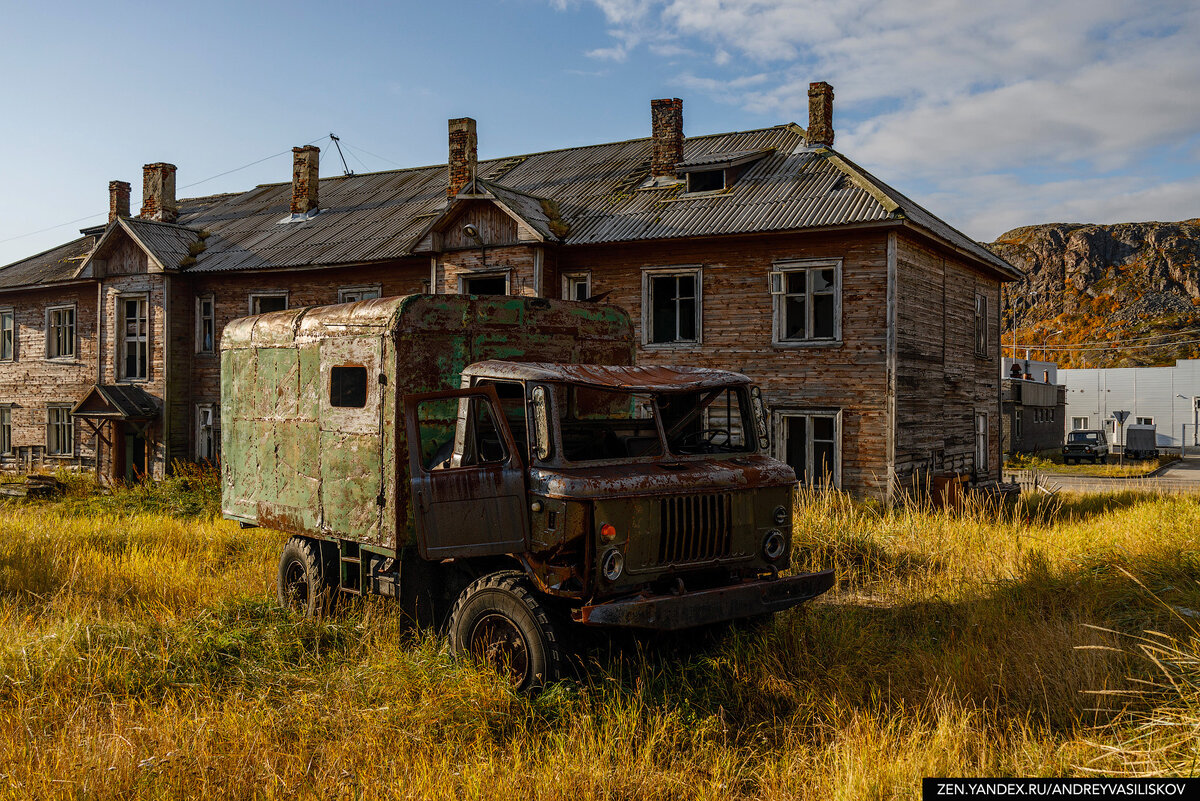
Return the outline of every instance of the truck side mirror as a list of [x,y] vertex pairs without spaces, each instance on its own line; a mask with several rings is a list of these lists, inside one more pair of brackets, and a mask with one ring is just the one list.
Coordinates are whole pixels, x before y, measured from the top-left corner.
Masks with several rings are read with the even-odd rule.
[[766,413],[761,391],[758,386],[752,386],[750,390],[753,411],[760,448],[769,448],[770,444],[769,435],[766,419]]

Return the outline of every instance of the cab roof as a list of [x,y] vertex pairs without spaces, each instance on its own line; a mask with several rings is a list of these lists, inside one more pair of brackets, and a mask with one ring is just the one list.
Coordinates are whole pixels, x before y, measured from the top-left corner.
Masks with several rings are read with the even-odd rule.
[[746,375],[731,371],[696,367],[628,366],[515,362],[489,360],[472,364],[463,370],[463,377],[505,380],[567,383],[603,389],[639,392],[684,392],[735,385],[746,385],[752,382]]

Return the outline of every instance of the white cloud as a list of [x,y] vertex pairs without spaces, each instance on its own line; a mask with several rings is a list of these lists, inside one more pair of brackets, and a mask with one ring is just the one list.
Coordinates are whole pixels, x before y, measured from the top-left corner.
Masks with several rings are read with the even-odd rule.
[[[596,0],[610,26],[623,59],[640,47],[670,45],[708,55],[683,68],[676,81],[684,87],[751,112],[805,123],[808,81],[828,80],[836,87],[835,120],[838,148],[901,188],[917,179],[937,188],[930,207],[971,230],[991,230],[1048,219],[1186,218],[1200,215],[1198,183],[1137,174],[1160,149],[1180,153],[1199,169],[1194,142],[1200,127],[1200,105],[1193,97],[1200,80],[1200,4],[1183,0],[1008,0],[1004,3],[932,0]],[[1106,175],[1052,183],[1040,173]]]

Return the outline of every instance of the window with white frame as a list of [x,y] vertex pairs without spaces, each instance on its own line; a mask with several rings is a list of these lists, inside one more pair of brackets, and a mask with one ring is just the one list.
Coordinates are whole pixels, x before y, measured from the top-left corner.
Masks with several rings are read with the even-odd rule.
[[0,313],[0,360],[14,360],[16,351],[16,338],[15,311],[11,309],[2,309]]
[[986,357],[990,356],[988,330],[988,298],[986,294],[976,292],[975,299],[975,352],[977,356]]
[[1089,428],[1089,418],[1085,416],[1079,417],[1072,417],[1072,430],[1084,430]]
[[213,403],[206,403],[196,405],[197,417],[196,460],[218,461],[220,452],[220,417],[219,404]]
[[1154,425],[1154,417],[1136,417],[1136,425],[1146,425],[1150,426]]
[[0,405],[0,454],[7,455],[13,453],[12,442],[12,407],[9,405]]
[[68,456],[73,455],[74,451],[73,425],[71,411],[72,407],[68,404],[47,404],[47,454],[54,456]]
[[149,348],[148,313],[148,300],[145,295],[119,297],[118,302],[119,311],[118,328],[118,338],[119,378],[123,380],[143,380],[148,379]]
[[834,260],[788,262],[776,264],[770,274],[770,287],[773,300],[773,342],[778,345],[822,341],[837,341],[840,337],[840,261]]
[[262,293],[251,293],[249,297],[249,314],[259,314],[285,310],[288,308],[288,292],[264,292]]
[[338,295],[338,303],[347,303],[370,299],[381,298],[381,289],[380,285],[373,285],[367,286],[351,286],[339,288]]
[[215,352],[215,299],[213,295],[203,295],[196,298],[196,317],[195,348],[197,353],[204,354],[211,354]]
[[780,411],[775,416],[775,444],[776,458],[789,464],[795,471],[798,481],[807,486],[816,487],[836,487],[840,485],[841,412],[831,411]]
[[988,416],[986,412],[978,412],[975,416],[975,465],[977,474],[985,474],[989,468]]
[[686,345],[697,344],[701,341],[702,319],[702,271],[699,267],[684,269],[662,269],[648,270],[643,273],[643,339],[647,345]]
[[568,300],[583,301],[591,297],[591,272],[567,274],[563,276],[563,298]]
[[46,314],[47,343],[46,348],[47,359],[75,358],[75,306],[48,307]]

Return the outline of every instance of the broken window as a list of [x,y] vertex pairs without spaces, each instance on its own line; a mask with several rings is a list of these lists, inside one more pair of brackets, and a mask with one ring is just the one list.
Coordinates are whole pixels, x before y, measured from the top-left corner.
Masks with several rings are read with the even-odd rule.
[[286,292],[280,292],[278,293],[254,293],[250,295],[250,314],[259,314],[286,310],[288,307],[288,296]]
[[514,439],[521,453],[529,453],[526,414],[525,393],[524,386],[518,382],[498,381],[500,382],[486,381],[479,385],[490,385],[496,390],[500,403],[501,411],[508,424]]
[[436,398],[417,403],[416,411],[420,435],[419,451],[422,467],[428,471],[494,465],[508,461],[508,451],[502,431],[488,399],[483,395],[459,398]]
[[123,297],[119,299],[118,342],[119,378],[123,380],[145,380],[148,376],[148,302],[145,296]]
[[687,192],[692,193],[716,191],[726,189],[726,177],[724,168],[715,170],[695,171],[687,172]]
[[662,393],[657,398],[669,449],[676,454],[726,453],[751,451],[755,449],[754,426],[750,405],[744,391],[739,388],[728,387],[684,393]]
[[504,295],[509,293],[509,281],[508,272],[460,277],[460,290],[461,294],[480,295]]
[[219,460],[220,446],[220,424],[219,403],[197,404],[197,425],[196,458],[204,461],[215,462]]
[[52,307],[47,310],[47,358],[73,358],[75,354],[75,306],[65,306],[63,307]]
[[567,461],[622,460],[632,457],[655,456],[662,454],[662,445],[655,418],[654,397],[645,394],[578,386],[560,387],[557,402],[563,456]]
[[774,317],[774,344],[782,344],[823,340],[834,341],[840,338],[840,261],[822,261],[811,263],[787,263],[777,265],[770,275]]
[[71,406],[67,404],[47,404],[47,454],[55,456],[69,456],[74,454],[73,426],[71,411]]
[[837,412],[785,412],[778,417],[778,433],[776,439],[779,458],[792,466],[800,483],[807,486],[820,488],[837,486],[839,482],[840,429]]
[[365,408],[367,397],[367,371],[365,366],[357,365],[344,365],[342,366],[332,366],[330,374],[330,405],[334,407],[347,408]]
[[372,286],[363,286],[343,287],[338,290],[338,302],[342,303],[357,302],[363,300],[381,298],[381,288],[377,285]]
[[692,344],[700,342],[701,318],[701,273],[698,268],[685,271],[652,271],[644,274],[643,299],[645,337],[647,344]]
[[211,353],[215,352],[215,301],[212,295],[197,297],[196,314],[196,353]]
[[564,287],[563,295],[564,299],[579,301],[587,300],[591,295],[591,275],[589,271],[588,273],[570,274],[563,277]]

